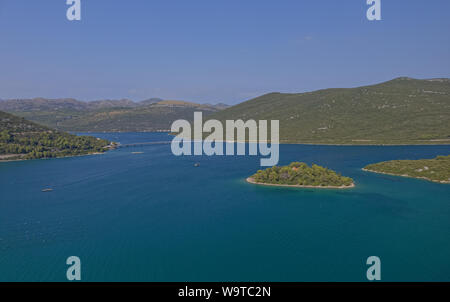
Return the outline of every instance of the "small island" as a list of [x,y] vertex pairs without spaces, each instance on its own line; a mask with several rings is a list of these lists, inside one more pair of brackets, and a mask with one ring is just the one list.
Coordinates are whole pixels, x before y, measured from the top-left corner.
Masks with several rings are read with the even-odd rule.
[[371,164],[363,168],[364,171],[407,177],[418,178],[440,183],[450,183],[450,155],[446,156],[438,156],[433,159],[409,160],[395,160]]
[[254,184],[262,185],[288,187],[311,188],[319,188],[340,189],[351,188],[355,186],[353,179],[348,177],[345,177],[327,168],[314,164],[310,167],[306,163],[298,162],[294,162],[289,165],[281,167],[276,166],[262,170],[257,171],[257,173],[247,178],[247,182]]

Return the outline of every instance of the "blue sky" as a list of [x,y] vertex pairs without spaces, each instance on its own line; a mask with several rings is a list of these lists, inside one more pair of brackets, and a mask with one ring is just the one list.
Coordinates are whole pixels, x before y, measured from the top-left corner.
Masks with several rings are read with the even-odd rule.
[[66,18],[67,5],[64,0],[28,1],[22,0],[0,0],[0,98],[59,97],[71,97],[84,100],[129,98],[135,100],[157,97],[190,101],[234,104],[270,92],[300,92],[332,87],[351,87],[385,81],[400,76],[407,76],[419,78],[450,77],[450,0],[382,0],[382,22],[369,22],[366,18],[366,0],[134,0],[82,0],[82,20],[70,22]]

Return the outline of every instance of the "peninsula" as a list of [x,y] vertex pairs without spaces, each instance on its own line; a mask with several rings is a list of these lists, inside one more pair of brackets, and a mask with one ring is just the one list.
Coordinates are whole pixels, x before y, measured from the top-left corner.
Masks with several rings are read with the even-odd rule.
[[54,130],[26,120],[22,118],[0,111],[0,161],[9,161],[61,157],[85,155],[102,153],[110,149],[115,147],[115,144],[108,141],[89,136],[79,136],[60,131]]
[[366,171],[391,175],[424,179],[430,181],[441,183],[450,183],[450,155],[446,156],[438,156],[433,159],[409,160],[394,160],[368,165],[362,169]]
[[310,168],[306,163],[298,162],[294,162],[289,165],[281,167],[276,166],[262,170],[257,171],[257,173],[247,178],[247,182],[254,184],[263,185],[286,187],[315,188],[319,188],[342,189],[355,187],[353,179],[348,177],[343,176],[330,169],[313,164]]

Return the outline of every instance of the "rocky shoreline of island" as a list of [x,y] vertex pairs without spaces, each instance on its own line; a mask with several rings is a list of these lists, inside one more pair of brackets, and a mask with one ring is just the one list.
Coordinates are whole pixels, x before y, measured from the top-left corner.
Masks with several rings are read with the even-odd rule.
[[302,185],[294,185],[278,184],[274,184],[257,182],[252,178],[250,177],[245,180],[249,183],[257,185],[271,186],[282,187],[301,188],[323,189],[348,189],[356,187],[355,183],[350,184],[352,185],[346,186],[322,186]]
[[363,171],[368,172],[374,173],[387,175],[400,177],[404,177],[408,178],[424,180],[436,183],[445,184],[450,184],[450,181],[443,181],[435,180],[425,177],[419,177],[413,176],[406,174],[397,174],[385,172],[378,171],[372,170],[366,168],[362,168]]

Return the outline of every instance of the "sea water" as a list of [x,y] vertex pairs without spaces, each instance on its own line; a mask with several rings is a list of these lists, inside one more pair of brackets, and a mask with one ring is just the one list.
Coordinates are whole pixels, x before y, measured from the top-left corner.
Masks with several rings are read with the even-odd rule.
[[[67,257],[76,256],[81,259],[81,276],[83,281],[366,281],[367,261],[368,256],[378,256],[381,260],[381,277],[383,281],[450,281],[450,186],[421,180],[370,173],[361,170],[366,164],[395,159],[418,159],[450,154],[450,146],[342,146],[280,145],[280,166],[295,161],[320,164],[353,178],[357,184],[354,189],[339,190],[266,187],[246,183],[245,179],[260,169],[258,156],[203,156],[177,157],[171,154],[170,143],[124,147],[101,155],[54,159],[0,163],[0,281],[66,281]],[[172,137],[164,133],[101,133],[93,135],[125,144],[165,141],[170,141]],[[44,188],[53,188],[52,192],[40,192]]]

